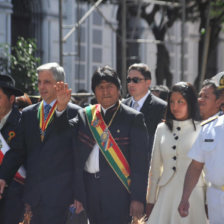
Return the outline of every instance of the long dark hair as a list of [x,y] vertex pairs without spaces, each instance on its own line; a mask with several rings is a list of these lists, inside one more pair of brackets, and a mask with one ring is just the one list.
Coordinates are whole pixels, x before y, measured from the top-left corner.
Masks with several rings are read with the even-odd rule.
[[168,104],[166,113],[165,118],[165,122],[170,130],[172,131],[173,127],[173,120],[175,120],[175,118],[170,109],[170,100],[172,93],[176,92],[180,93],[187,102],[188,108],[188,119],[192,119],[192,122],[194,126],[195,131],[196,129],[196,127],[194,121],[199,121],[200,119],[199,104],[198,106],[197,94],[194,87],[189,83],[185,82],[179,82],[175,84],[171,89],[168,96]]

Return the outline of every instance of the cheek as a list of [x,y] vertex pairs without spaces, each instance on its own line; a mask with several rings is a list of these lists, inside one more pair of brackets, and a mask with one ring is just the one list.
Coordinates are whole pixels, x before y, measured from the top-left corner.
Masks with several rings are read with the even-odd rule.
[[186,105],[184,109],[185,115],[188,115],[188,107]]

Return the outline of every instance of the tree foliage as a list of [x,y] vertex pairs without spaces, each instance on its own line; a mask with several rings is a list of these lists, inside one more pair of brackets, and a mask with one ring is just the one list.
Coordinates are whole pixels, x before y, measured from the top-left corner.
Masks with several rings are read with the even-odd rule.
[[[198,32],[199,36],[198,63],[198,76],[195,84],[197,84],[201,72],[203,53],[205,47],[206,25],[209,17],[209,26],[211,30],[210,34],[210,38],[208,51],[208,55],[205,78],[209,78],[217,73],[217,48],[219,35],[224,21],[224,0],[185,0],[186,7],[185,8],[186,21],[190,21],[192,22],[199,21],[200,24]],[[127,39],[132,31],[128,30],[133,28],[132,24],[128,24],[131,21],[129,16],[136,17],[138,15],[147,22],[150,29],[152,29],[155,39],[164,42],[167,31],[176,21],[182,19],[183,11],[183,0],[161,0],[161,2],[172,3],[179,3],[179,7],[174,7],[174,5],[160,4],[155,4],[145,0],[126,0],[127,5]],[[162,84],[165,79],[168,86],[172,85],[172,75],[170,71],[169,58],[169,52],[167,49],[165,44],[157,45],[157,64],[156,72],[157,84]],[[137,44],[133,44],[127,43],[127,58],[136,58],[136,62],[138,59],[138,55],[130,55],[138,52],[138,48]],[[120,39],[117,37],[117,62],[118,70],[122,60],[120,52],[121,46]],[[103,1],[103,3],[107,2],[118,5],[120,10],[122,1],[110,0],[107,1]],[[121,34],[121,15],[118,15],[118,36]],[[94,3],[98,0],[82,0],[82,2]],[[130,50],[131,49],[130,45],[134,46],[137,50],[135,52]],[[118,14],[122,11],[118,10]]]
[[[36,57],[35,55],[37,48],[36,43],[33,39],[29,39],[25,40],[23,37],[19,37],[16,46],[12,46],[10,49],[10,46],[6,44],[1,46],[2,54],[0,57],[0,72],[11,76],[15,79],[16,85],[16,87],[29,94],[33,94],[36,93],[37,89],[37,80],[36,69],[40,62],[40,58]],[[10,50],[11,48],[11,52],[10,54]]]

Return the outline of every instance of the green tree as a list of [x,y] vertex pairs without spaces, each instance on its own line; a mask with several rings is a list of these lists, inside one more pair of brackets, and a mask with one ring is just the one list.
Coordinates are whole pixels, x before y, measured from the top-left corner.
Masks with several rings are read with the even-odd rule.
[[[199,21],[199,33],[200,37],[199,41],[198,58],[198,76],[195,81],[195,85],[199,88],[199,81],[201,77],[203,64],[206,65],[205,76],[204,78],[209,78],[217,73],[217,54],[219,34],[220,34],[224,21],[224,0],[185,0],[186,8],[185,7],[186,21],[192,22]],[[144,20],[146,21],[155,38],[163,43],[168,29],[173,26],[174,23],[182,18],[183,8],[182,9],[183,0],[158,0],[162,3],[179,3],[179,7],[175,7],[171,4],[156,4],[146,1],[126,0],[127,6],[127,16],[126,20],[127,26],[127,39],[129,39],[131,34],[136,27],[132,24],[133,20],[132,18],[140,16]],[[169,52],[165,44],[157,44],[157,61],[156,74],[157,84],[161,84],[165,79],[168,86],[172,85],[172,79],[173,75],[170,71],[170,65]],[[112,4],[117,4],[118,8],[118,13],[117,17],[118,21],[118,28],[117,32],[118,36],[117,41],[117,69],[119,73],[122,59],[120,54],[121,44],[120,36],[121,32],[121,6],[122,1],[110,0],[104,0],[103,3],[108,2]],[[133,59],[131,63],[141,61],[140,57],[138,54],[138,43],[127,43],[127,59]],[[202,58],[206,47],[208,48],[208,56],[207,60],[203,62]],[[206,46],[205,40],[209,29],[209,40]],[[92,3],[98,0],[81,0],[84,2]],[[138,34],[136,34],[137,37],[133,36],[132,38],[138,38]],[[127,65],[131,62],[127,61]],[[158,13],[161,15],[158,17]],[[207,22],[208,26],[206,27]]]
[[11,49],[11,55],[9,52],[10,46],[8,45],[3,45],[2,48],[2,56],[0,56],[0,71],[1,73],[10,75],[15,79],[16,83],[16,87],[29,94],[33,94],[36,93],[37,89],[37,80],[36,69],[40,62],[40,58],[35,56],[37,48],[36,43],[33,39],[29,39],[25,40],[23,37],[19,37],[16,46],[12,46]]

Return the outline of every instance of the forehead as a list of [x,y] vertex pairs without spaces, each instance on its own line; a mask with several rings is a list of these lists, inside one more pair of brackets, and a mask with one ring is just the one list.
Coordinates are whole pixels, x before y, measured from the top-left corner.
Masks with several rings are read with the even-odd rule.
[[130,70],[128,74],[129,77],[135,77],[133,76],[138,77],[142,77],[140,78],[144,77],[140,71],[136,70]]
[[42,70],[44,71],[40,71],[38,74],[38,80],[55,80],[53,75],[52,71],[48,70]]
[[201,89],[200,94],[211,94],[215,95],[214,92],[214,88],[211,86],[205,86]]
[[171,98],[183,98],[184,99],[183,95],[179,92],[172,92],[171,94]]
[[1,87],[0,88],[0,94],[2,95],[6,95]]
[[113,82],[109,82],[105,80],[103,80],[96,86],[103,86],[112,85],[116,86]]

